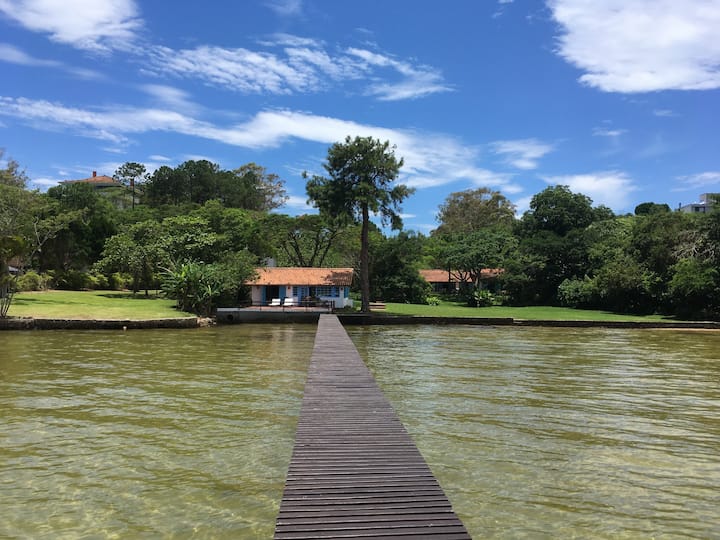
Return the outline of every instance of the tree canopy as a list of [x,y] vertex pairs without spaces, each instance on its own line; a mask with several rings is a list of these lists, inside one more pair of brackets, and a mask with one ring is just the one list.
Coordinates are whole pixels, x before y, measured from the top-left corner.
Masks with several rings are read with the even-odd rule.
[[[707,212],[684,213],[655,202],[640,203],[633,214],[616,216],[605,206],[594,206],[590,198],[565,186],[551,186],[532,196],[529,210],[516,220],[513,206],[503,194],[486,187],[450,193],[438,209],[438,227],[427,237],[412,231],[386,235],[378,224],[401,227],[400,205],[413,191],[397,181],[403,162],[390,144],[367,137],[347,138],[329,148],[323,176],[306,176],[308,199],[320,210],[320,214],[292,216],[275,211],[286,197],[282,180],[253,162],[229,171],[206,160],[188,161],[176,167],[161,167],[146,179],[142,163],[126,162],[114,175],[123,185],[110,188],[80,182],[60,184],[44,193],[28,188],[29,180],[16,160],[0,161],[0,316],[6,314],[16,287],[29,291],[48,286],[59,288],[130,288],[134,291],[161,288],[184,308],[208,315],[218,305],[238,305],[248,292],[242,285],[256,267],[272,259],[284,266],[352,266],[361,279],[352,286],[361,293],[363,310],[369,308],[369,298],[405,302],[435,302],[418,270],[439,267],[465,286],[442,293],[474,305],[499,303],[555,305],[640,313],[659,313],[687,318],[720,319],[720,198],[708,196]],[[127,204],[136,183],[135,206]],[[482,273],[485,268],[500,268],[502,272]]]
[[390,145],[389,141],[382,142],[371,137],[357,137],[353,139],[348,136],[343,143],[336,143],[329,148],[324,168],[329,177],[315,175],[307,181],[306,189],[309,199],[322,213],[333,219],[361,222],[360,272],[362,305],[362,312],[369,312],[370,291],[369,274],[369,223],[371,214],[380,216],[384,224],[390,224],[393,229],[401,229],[400,204],[414,191],[403,184],[393,185],[403,164],[403,159],[395,156],[395,147]]
[[512,227],[515,220],[515,206],[503,195],[498,191],[493,191],[486,187],[451,193],[440,206],[437,219],[440,224],[433,234],[445,234],[468,233],[490,227]]

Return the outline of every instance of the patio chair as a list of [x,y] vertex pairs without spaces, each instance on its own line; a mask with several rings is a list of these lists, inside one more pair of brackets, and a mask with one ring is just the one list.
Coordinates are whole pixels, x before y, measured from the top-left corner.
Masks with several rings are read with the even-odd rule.
[[286,307],[293,307],[296,305],[295,302],[294,298],[290,297],[289,297],[285,299],[283,306]]
[[268,306],[277,307],[281,306],[281,299],[279,298],[273,298]]

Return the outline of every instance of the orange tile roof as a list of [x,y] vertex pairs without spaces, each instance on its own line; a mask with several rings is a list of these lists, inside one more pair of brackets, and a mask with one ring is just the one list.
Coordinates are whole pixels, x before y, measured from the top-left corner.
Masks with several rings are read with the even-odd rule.
[[424,269],[419,271],[422,278],[429,283],[442,283],[455,282],[456,280],[450,276],[447,270],[435,269]]
[[[458,281],[454,276],[450,275],[447,270],[437,269],[424,269],[419,271],[422,278],[429,283],[454,283]],[[483,279],[495,278],[503,272],[503,269],[498,268],[494,269],[486,268],[481,270],[480,278]]]
[[111,177],[104,175],[100,175],[83,179],[73,180],[68,180],[60,182],[62,184],[85,183],[96,185],[113,185],[121,186],[122,184]]
[[258,276],[254,281],[248,283],[252,285],[310,285],[317,286],[321,285],[332,286],[350,286],[352,282],[353,272],[353,268],[318,268],[296,267],[264,267],[255,269]]

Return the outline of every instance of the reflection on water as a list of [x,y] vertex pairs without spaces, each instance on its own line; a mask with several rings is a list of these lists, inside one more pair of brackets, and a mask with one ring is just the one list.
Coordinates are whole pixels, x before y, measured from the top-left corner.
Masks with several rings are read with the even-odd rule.
[[183,331],[79,332],[0,332],[0,538],[130,538],[134,537],[271,538],[289,460],[315,326],[241,326]]
[[474,538],[720,538],[720,335],[697,332],[566,329],[441,327],[349,328],[353,340],[424,455]]

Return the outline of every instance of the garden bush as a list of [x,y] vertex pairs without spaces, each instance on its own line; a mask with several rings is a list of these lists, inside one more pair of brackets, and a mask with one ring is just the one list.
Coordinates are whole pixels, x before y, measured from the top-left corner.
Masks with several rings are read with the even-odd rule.
[[36,272],[31,270],[22,275],[17,278],[16,286],[18,291],[39,291],[48,289],[52,282],[52,277],[47,274],[39,274]]

